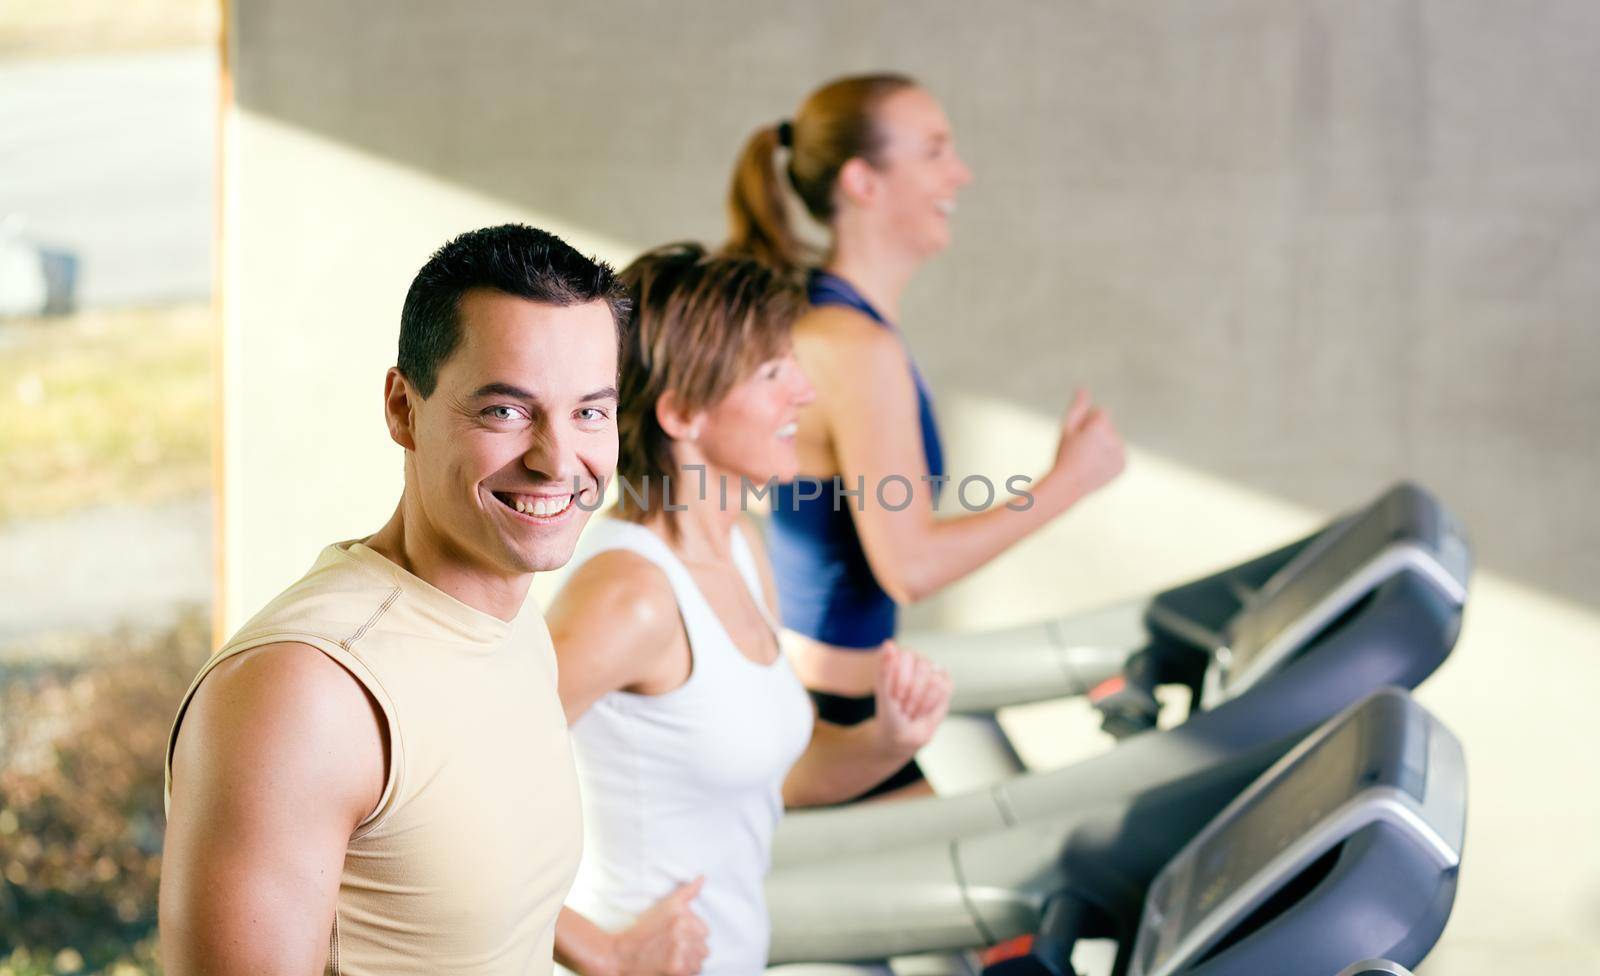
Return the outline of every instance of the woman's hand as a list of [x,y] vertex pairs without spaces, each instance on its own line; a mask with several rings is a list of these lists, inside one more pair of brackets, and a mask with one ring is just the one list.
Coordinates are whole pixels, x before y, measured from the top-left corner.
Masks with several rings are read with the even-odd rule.
[[951,698],[952,682],[947,672],[911,650],[900,648],[893,640],[886,642],[881,653],[875,688],[876,726],[882,748],[895,755],[908,758],[929,741],[946,715]]
[[947,713],[953,684],[947,672],[912,651],[902,649],[889,640],[879,654],[875,691],[875,714],[870,720],[846,727],[822,720],[815,722],[811,743],[784,780],[783,797],[789,807],[818,806],[844,802],[862,794],[890,776],[930,740]]
[[1093,403],[1087,391],[1081,388],[1076,391],[1063,423],[1055,461],[1047,478],[1061,484],[1065,493],[1063,509],[1109,483],[1123,471],[1126,461],[1124,443],[1107,413]]
[[705,882],[702,877],[681,886],[640,915],[630,927],[616,934],[613,939],[614,972],[619,976],[693,976],[699,972],[708,954],[708,927],[689,907]]

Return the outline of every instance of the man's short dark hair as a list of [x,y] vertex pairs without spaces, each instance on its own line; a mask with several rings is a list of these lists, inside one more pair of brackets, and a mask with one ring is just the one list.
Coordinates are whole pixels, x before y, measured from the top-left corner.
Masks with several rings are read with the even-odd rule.
[[509,224],[463,233],[437,250],[415,276],[402,309],[397,368],[425,399],[433,393],[440,368],[458,346],[461,338],[459,304],[463,295],[474,288],[491,289],[535,302],[564,307],[604,300],[610,309],[620,339],[629,319],[630,303],[627,294],[608,263],[585,256],[551,233],[521,224]]

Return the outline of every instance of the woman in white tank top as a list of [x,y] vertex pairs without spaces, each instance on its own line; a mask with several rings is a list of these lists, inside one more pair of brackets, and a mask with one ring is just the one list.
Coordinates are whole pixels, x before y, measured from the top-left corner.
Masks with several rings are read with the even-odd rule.
[[556,960],[578,973],[697,973],[750,976],[765,968],[770,926],[763,899],[772,835],[785,807],[834,803],[858,794],[905,763],[931,736],[947,709],[949,678],[911,652],[894,652],[877,685],[877,718],[851,728],[816,722],[810,700],[779,650],[772,576],[757,534],[741,515],[745,486],[792,478],[798,468],[794,442],[798,412],[812,394],[791,354],[788,330],[802,302],[799,291],[752,261],[709,256],[696,245],[673,245],[647,253],[622,273],[636,303],[635,321],[622,354],[618,512],[591,523],[548,617],[560,667],[560,694],[573,730],[588,833],[579,878],[556,930]]

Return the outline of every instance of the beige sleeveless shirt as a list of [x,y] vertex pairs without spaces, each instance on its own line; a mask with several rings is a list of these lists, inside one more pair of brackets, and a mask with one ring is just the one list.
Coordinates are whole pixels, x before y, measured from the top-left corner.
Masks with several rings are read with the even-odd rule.
[[531,604],[513,624],[468,607],[357,542],[329,546],[306,575],[253,618],[201,669],[181,703],[167,749],[166,782],[170,802],[172,751],[186,707],[200,683],[218,662],[269,643],[292,641],[317,647],[356,677],[382,708],[391,740],[391,762],[380,803],[353,835],[346,850],[327,970],[335,974],[551,974],[555,920],[578,867],[582,844],[579,793],[564,715],[557,693],[555,657],[545,622]]

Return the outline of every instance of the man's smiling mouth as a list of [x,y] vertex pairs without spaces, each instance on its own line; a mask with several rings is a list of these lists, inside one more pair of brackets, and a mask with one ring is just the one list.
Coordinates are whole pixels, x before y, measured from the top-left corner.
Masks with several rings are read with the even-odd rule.
[[530,494],[494,491],[493,496],[503,505],[524,519],[535,522],[548,522],[557,520],[566,514],[571,509],[575,497],[572,492],[556,494]]

